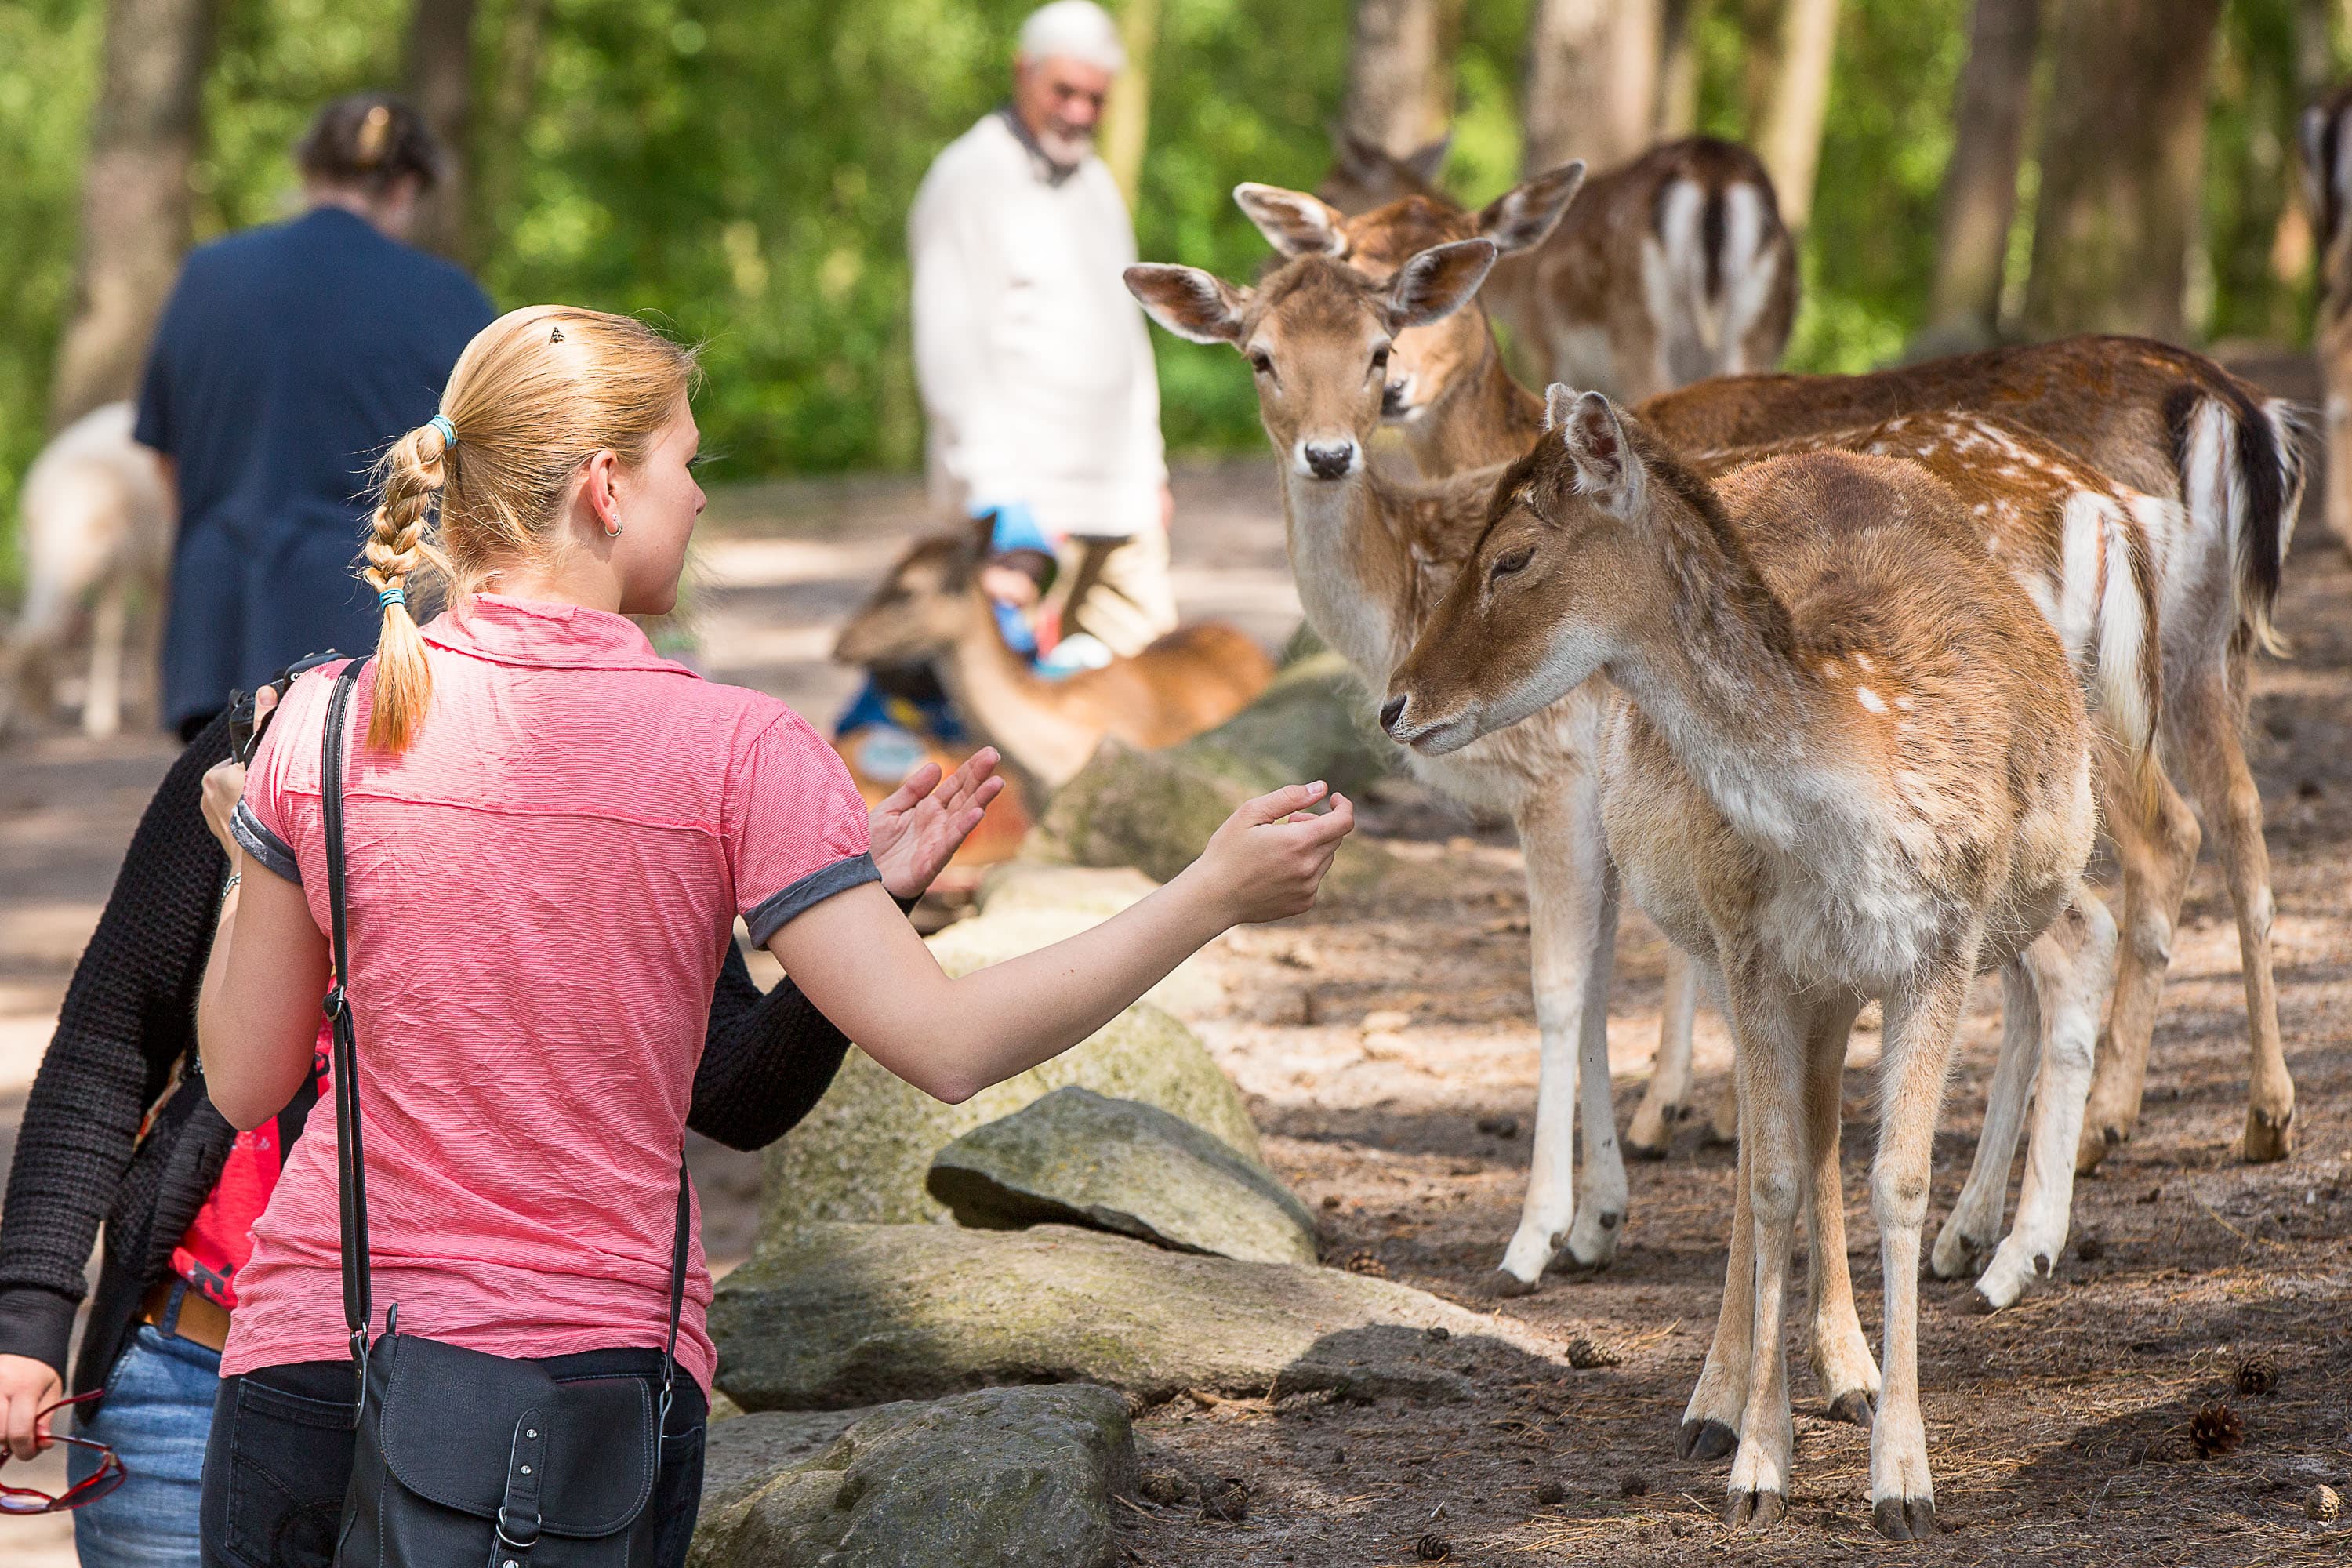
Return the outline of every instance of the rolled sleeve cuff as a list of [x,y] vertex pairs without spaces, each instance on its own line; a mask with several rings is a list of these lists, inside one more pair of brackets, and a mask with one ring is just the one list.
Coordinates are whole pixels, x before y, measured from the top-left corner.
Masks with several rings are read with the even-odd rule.
[[75,1300],[40,1287],[22,1287],[0,1290],[0,1353],[20,1355],[49,1364],[64,1381],[68,1374],[67,1362],[77,1306]]
[[241,847],[267,868],[298,886],[301,881],[300,868],[291,847],[256,816],[241,799],[232,814],[231,834]]
[[870,853],[862,853],[811,872],[757,905],[743,916],[752,944],[762,946],[792,919],[816,904],[856,886],[882,879]]

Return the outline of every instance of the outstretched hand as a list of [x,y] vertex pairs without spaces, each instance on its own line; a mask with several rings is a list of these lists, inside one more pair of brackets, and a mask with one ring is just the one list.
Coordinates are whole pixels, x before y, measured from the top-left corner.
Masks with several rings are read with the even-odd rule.
[[1003,780],[994,774],[1000,754],[992,748],[982,748],[944,778],[938,763],[927,762],[869,814],[871,849],[886,891],[902,901],[920,897],[983,816],[988,805],[1003,791]]
[[[1342,840],[1354,826],[1353,803],[1319,782],[1289,786],[1244,803],[1217,831],[1195,865],[1213,879],[1226,900],[1232,923],[1254,923],[1285,918],[1308,910]],[[1318,815],[1307,809],[1329,795],[1330,810]]]

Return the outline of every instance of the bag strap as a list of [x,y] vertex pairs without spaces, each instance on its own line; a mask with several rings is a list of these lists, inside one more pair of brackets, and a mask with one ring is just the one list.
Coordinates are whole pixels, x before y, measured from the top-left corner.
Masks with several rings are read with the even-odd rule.
[[[338,1131],[340,1235],[345,1316],[363,1400],[373,1303],[354,1022],[345,985],[350,970],[346,890],[344,772],[346,722],[352,693],[368,660],[352,660],[337,676],[329,696],[322,742],[321,803],[328,879],[333,976],[323,1007],[331,1024],[333,1083]],[[666,1426],[675,1378],[676,1351],[690,1252],[690,1185],[681,1146],[658,1430]]]

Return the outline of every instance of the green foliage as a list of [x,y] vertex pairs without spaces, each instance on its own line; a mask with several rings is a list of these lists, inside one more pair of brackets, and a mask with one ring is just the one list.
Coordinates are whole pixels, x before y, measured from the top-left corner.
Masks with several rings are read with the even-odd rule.
[[[478,22],[478,271],[502,305],[553,299],[658,315],[708,348],[702,420],[724,477],[915,464],[921,443],[906,320],[905,213],[932,155],[1004,96],[1011,38],[1028,0],[484,0]],[[1917,325],[1930,269],[1953,88],[1964,57],[1969,0],[1845,0],[1792,365],[1856,370],[1895,356]],[[1344,80],[1351,0],[1164,0],[1138,226],[1141,254],[1250,277],[1267,254],[1228,195],[1244,178],[1310,187],[1322,174]],[[100,41],[101,0],[14,0],[0,14],[0,537],[12,529],[14,484],[44,433],[47,368],[71,291],[79,166]],[[397,80],[409,0],[247,0],[226,7],[207,100],[208,142],[196,173],[199,238],[282,216],[296,198],[287,150],[319,101],[334,93]],[[2293,121],[2318,71],[2296,59],[2295,0],[2232,0],[2215,68],[2207,168],[2210,326],[2213,333],[2297,338],[2308,331],[2309,284],[2273,267],[2281,208],[2297,177]],[[1517,100],[1530,0],[1475,0],[1461,7],[1453,186],[1484,201],[1513,181],[1519,159]],[[1250,384],[1230,353],[1154,335],[1171,444],[1249,448],[1260,439]],[[1741,136],[1769,73],[1772,0],[1706,0],[1699,24],[1702,124]]]

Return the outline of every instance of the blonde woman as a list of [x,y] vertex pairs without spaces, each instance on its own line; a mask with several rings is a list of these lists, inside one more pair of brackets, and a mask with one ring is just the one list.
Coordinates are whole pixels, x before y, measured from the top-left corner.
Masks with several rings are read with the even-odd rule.
[[[739,914],[813,1002],[884,1066],[941,1100],[959,1100],[1077,1043],[1226,927],[1305,910],[1353,816],[1344,797],[1313,816],[1321,784],[1297,785],[1242,806],[1186,872],[1133,909],[1060,945],[950,981],[875,879],[864,808],[835,757],[790,709],[756,692],[707,683],[658,658],[624,615],[667,610],[703,496],[693,478],[692,357],[634,320],[559,307],[513,312],[483,330],[458,362],[434,422],[404,437],[386,457],[364,577],[385,605],[375,661],[355,688],[344,782],[350,952],[375,1316],[396,1301],[399,1335],[539,1363],[554,1378],[663,1378],[680,1133],[714,972]],[[283,1552],[305,1523],[341,1511],[352,1463],[352,1363],[339,1276],[336,1123],[322,1110],[283,1173],[242,1276],[204,1479],[205,1563],[247,1568],[328,1558]],[[197,1025],[213,1102],[238,1125],[272,1115],[309,1070],[331,963],[320,752],[331,671],[297,682],[253,765],[236,820],[240,879],[208,965]],[[710,1286],[695,1250],[675,1352],[682,1378],[664,1427],[640,1562],[683,1563],[698,1495],[702,1419],[715,1356],[702,1322]],[[454,608],[418,627],[404,601],[427,569],[445,578]]]

